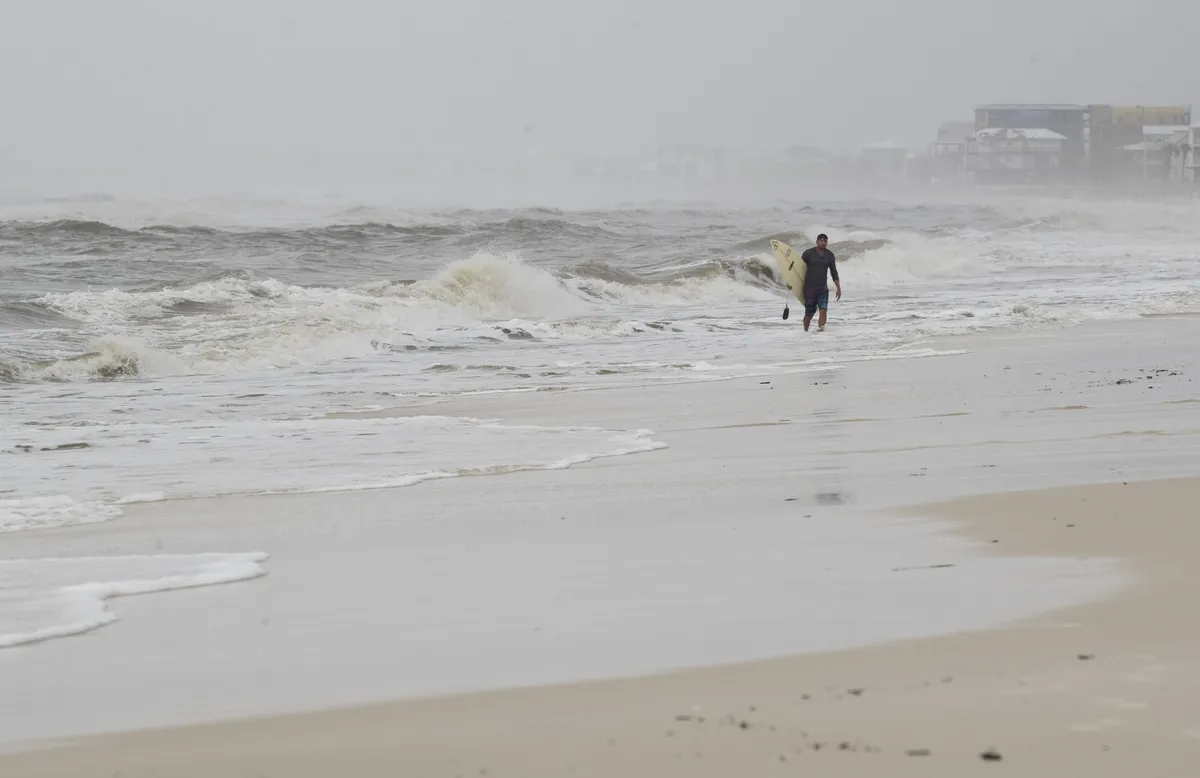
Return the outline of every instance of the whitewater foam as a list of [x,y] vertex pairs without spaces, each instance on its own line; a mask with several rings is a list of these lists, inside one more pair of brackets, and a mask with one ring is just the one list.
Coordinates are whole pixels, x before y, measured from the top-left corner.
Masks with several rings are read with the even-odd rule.
[[[39,529],[46,529],[109,521],[121,515],[121,511],[116,507],[97,500],[77,501],[68,495],[52,494],[43,496],[23,497],[0,497],[0,533]],[[14,471],[10,471],[15,483],[18,476]]]
[[0,560],[0,649],[84,633],[116,621],[118,616],[107,608],[106,600],[116,597],[238,582],[266,575],[260,564],[269,558],[266,553],[205,554],[58,558]]
[[[83,354],[21,365],[14,373],[27,380],[92,380],[133,376],[156,377],[194,373],[220,373],[320,363],[343,358],[369,356],[384,342],[391,348],[456,345],[498,329],[507,339],[525,333],[535,338],[596,338],[623,337],[663,327],[621,316],[639,306],[655,311],[700,306],[699,310],[778,299],[753,273],[735,277],[725,273],[628,284],[587,277],[563,277],[510,256],[482,253],[443,268],[431,278],[410,283],[371,283],[351,288],[301,287],[271,279],[260,281],[234,277],[153,291],[102,290],[48,293],[34,301],[47,309],[104,331]],[[176,312],[187,305],[210,306],[182,317]]]
[[[78,428],[9,429],[5,432],[29,441],[5,463],[15,496],[0,499],[0,530],[15,531],[109,520],[121,515],[121,506],[142,502],[223,495],[324,492],[409,486],[433,479],[566,467],[595,459],[653,451],[666,445],[649,438],[650,430],[623,431],[589,427],[549,427],[517,426],[466,417],[406,416],[391,418],[249,418],[97,423]],[[123,465],[116,471],[107,464],[115,460]],[[69,457],[62,456],[62,447],[70,446]]]
[[951,278],[971,278],[1002,271],[1004,267],[990,263],[985,250],[962,241],[901,232],[891,235],[891,243],[866,251],[852,260],[839,263],[839,269],[855,287],[872,290],[885,290],[896,285],[936,282]]
[[647,283],[632,285],[598,279],[578,279],[573,281],[573,286],[584,294],[615,304],[668,306],[700,304],[704,303],[726,305],[739,302],[762,301],[778,299],[778,293],[753,284],[751,279],[740,280],[735,277],[718,276],[685,278],[658,284]]
[[117,505],[127,505],[160,502],[167,499],[166,494],[160,490],[153,492],[128,494],[115,501]]
[[120,379],[144,375],[161,376],[184,374],[188,369],[184,362],[176,356],[153,348],[135,336],[112,334],[93,339],[84,353],[59,359],[17,364],[14,370],[14,380],[70,382]]
[[523,262],[514,255],[500,256],[482,252],[469,259],[451,263],[432,279],[394,288],[391,294],[421,300],[434,301],[457,313],[465,312],[474,320],[483,320],[518,317],[559,318],[587,313],[591,308],[585,301],[574,295],[551,273]]

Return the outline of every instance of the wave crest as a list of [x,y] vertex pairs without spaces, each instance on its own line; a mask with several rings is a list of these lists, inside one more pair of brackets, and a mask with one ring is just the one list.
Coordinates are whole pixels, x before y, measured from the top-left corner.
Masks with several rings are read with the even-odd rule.
[[297,365],[380,352],[445,348],[468,341],[556,338],[609,338],[656,331],[653,327],[631,328],[623,314],[611,323],[607,318],[627,305],[650,305],[655,309],[775,299],[779,293],[772,268],[761,257],[660,268],[644,273],[614,273],[599,264],[554,272],[512,256],[484,252],[446,265],[431,277],[415,281],[378,281],[350,287],[311,287],[233,276],[183,286],[144,290],[77,291],[44,295],[32,303],[57,316],[68,317],[84,329],[99,329],[107,333],[79,355],[44,361],[9,362],[0,367],[0,379],[10,381],[89,381],[198,372],[221,372]]
[[12,359],[0,362],[0,381],[12,383],[41,381],[68,382],[108,381],[137,377],[144,374],[165,375],[186,372],[187,368],[181,361],[167,353],[150,348],[134,338],[110,335],[96,339],[89,350],[81,354],[58,359],[30,360]]
[[460,315],[465,313],[474,319],[491,320],[518,317],[559,317],[585,314],[589,308],[586,302],[575,295],[557,278],[549,272],[525,263],[514,256],[498,256],[486,253],[449,264],[432,278],[395,288],[393,294],[399,297],[442,305]]

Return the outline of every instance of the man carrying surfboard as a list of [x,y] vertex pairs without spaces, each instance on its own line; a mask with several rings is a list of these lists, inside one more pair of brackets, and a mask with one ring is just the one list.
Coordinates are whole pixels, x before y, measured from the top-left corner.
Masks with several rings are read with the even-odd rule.
[[836,288],[836,299],[840,300],[842,291],[834,253],[827,248],[828,238],[826,234],[822,233],[817,236],[816,246],[803,251],[801,258],[806,266],[803,289],[803,299],[805,310],[803,325],[806,332],[809,328],[810,322],[819,309],[818,331],[823,331],[826,323],[829,298],[828,278],[832,278]]

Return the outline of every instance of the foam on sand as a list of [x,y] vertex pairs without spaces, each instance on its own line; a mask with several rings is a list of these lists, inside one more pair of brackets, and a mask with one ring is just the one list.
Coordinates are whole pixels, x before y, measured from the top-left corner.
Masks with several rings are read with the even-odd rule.
[[[665,447],[646,429],[627,431],[584,426],[508,425],[471,417],[405,416],[390,418],[325,418],[257,419],[90,423],[81,427],[8,428],[10,437],[22,441],[20,448],[0,453],[14,490],[0,499],[0,531],[14,531],[106,521],[121,515],[120,505],[225,495],[342,491],[409,486],[434,479],[510,473],[523,470],[561,469],[599,458],[637,454]],[[117,471],[108,465],[116,458],[125,464]]]
[[266,575],[260,564],[269,557],[264,553],[203,553],[197,554],[0,560],[0,649],[83,633],[115,621],[119,617],[107,608],[106,601],[114,597],[236,582]]
[[69,496],[60,494],[42,496],[11,498],[0,498],[0,533],[97,523],[114,519],[122,513],[118,508],[94,500],[77,501]]

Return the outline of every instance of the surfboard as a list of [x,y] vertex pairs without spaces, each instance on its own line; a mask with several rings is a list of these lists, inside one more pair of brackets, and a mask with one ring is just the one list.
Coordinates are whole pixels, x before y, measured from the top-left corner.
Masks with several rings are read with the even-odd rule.
[[782,279],[787,287],[791,290],[798,300],[803,301],[803,287],[807,266],[801,259],[800,254],[787,244],[772,238],[770,243],[779,267]]

